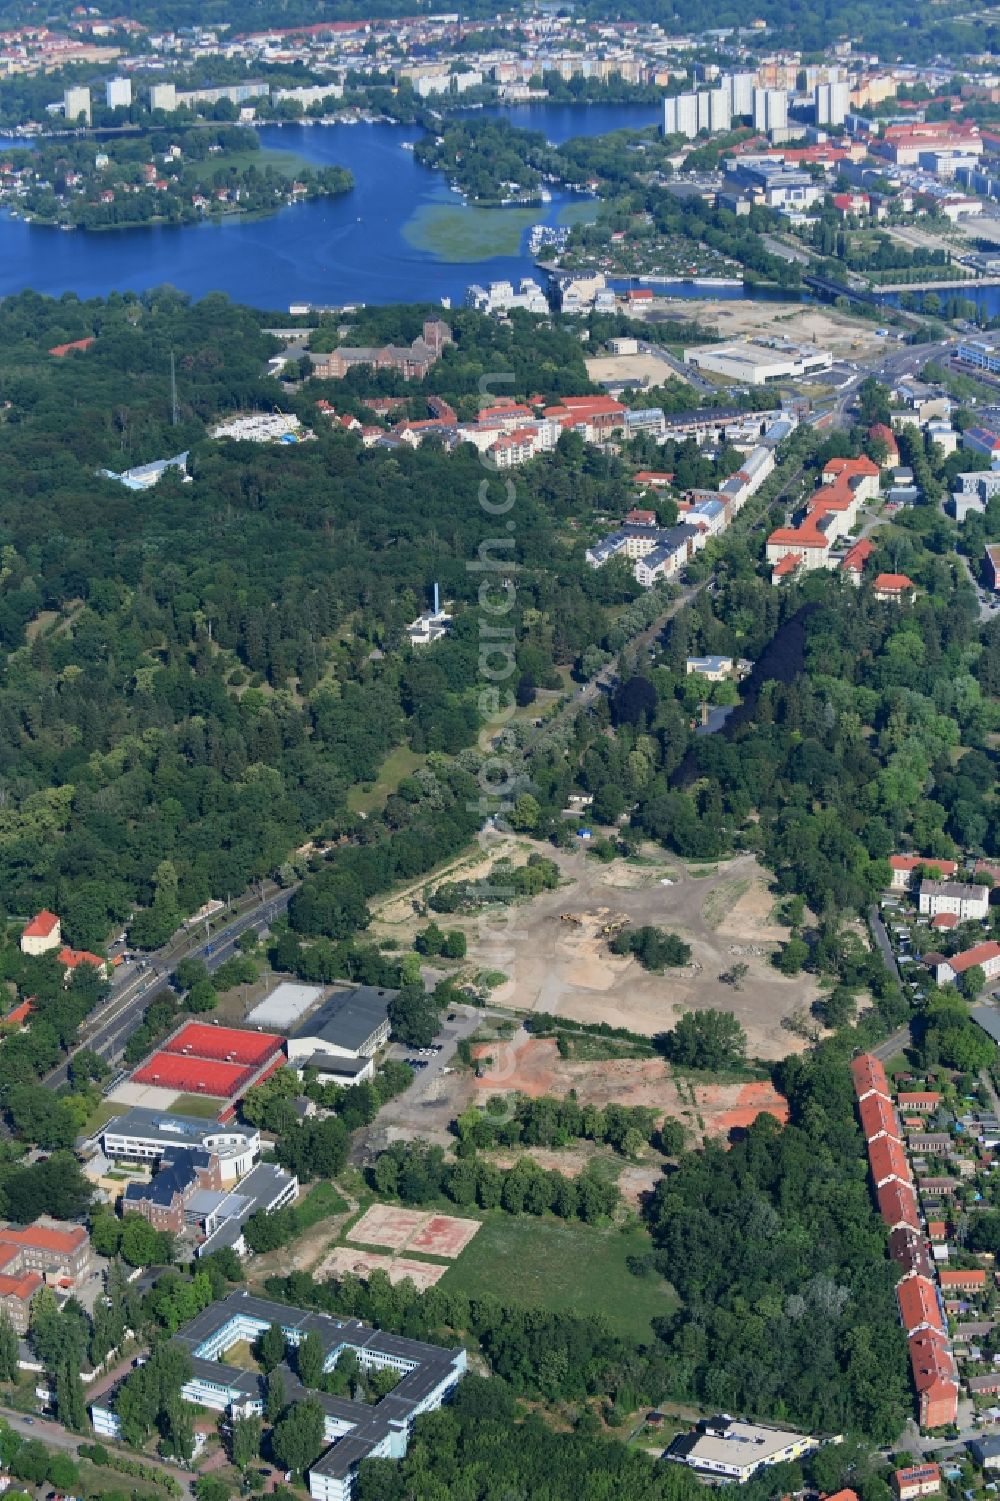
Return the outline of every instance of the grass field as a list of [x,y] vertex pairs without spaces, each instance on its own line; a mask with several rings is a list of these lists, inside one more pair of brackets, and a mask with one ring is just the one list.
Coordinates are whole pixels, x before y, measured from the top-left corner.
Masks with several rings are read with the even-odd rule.
[[626,1231],[499,1215],[490,1217],[441,1282],[442,1288],[475,1296],[492,1294],[506,1302],[578,1314],[601,1313],[616,1333],[645,1343],[651,1336],[651,1319],[668,1314],[678,1305],[675,1294],[659,1276],[635,1277],[627,1270],[626,1258],[646,1252],[652,1247],[647,1233],[638,1226]]
[[174,1101],[171,1109],[179,1114],[202,1119],[217,1119],[223,1104],[222,1099],[211,1099],[199,1094],[184,1093],[178,1096]]
[[95,1133],[106,1125],[112,1118],[123,1113],[123,1107],[111,1101],[102,1099],[88,1119],[86,1127],[86,1131],[91,1134]]
[[347,1202],[330,1182],[322,1181],[314,1186],[296,1206],[296,1210],[300,1232],[310,1228],[324,1218],[342,1212],[348,1208]]
[[262,176],[270,167],[290,181],[302,175],[302,170],[310,166],[309,161],[296,153],[263,148],[259,150],[227,152],[209,158],[205,161],[186,163],[183,174],[184,185],[192,188],[199,182],[211,181],[219,171],[225,173],[232,170],[241,173],[253,165]]
[[538,219],[538,210],[531,208],[485,208],[444,204],[424,204],[419,207],[403,227],[404,236],[410,245],[445,262],[488,260],[498,256],[513,256],[518,253],[524,231]]
[[349,791],[347,801],[351,812],[368,814],[382,806],[389,795],[397,789],[401,781],[424,763],[426,757],[412,751],[407,745],[394,747],[382,764],[370,791],[363,790],[363,785],[356,784]]

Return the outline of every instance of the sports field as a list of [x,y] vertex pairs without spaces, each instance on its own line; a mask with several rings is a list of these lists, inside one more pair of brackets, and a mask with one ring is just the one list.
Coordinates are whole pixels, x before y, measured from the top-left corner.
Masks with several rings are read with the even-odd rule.
[[516,1217],[498,1215],[485,1219],[480,1231],[442,1278],[442,1288],[475,1296],[491,1294],[506,1302],[578,1314],[601,1313],[616,1333],[643,1343],[651,1338],[651,1319],[669,1314],[677,1305],[676,1295],[660,1276],[636,1277],[627,1270],[627,1258],[649,1252],[652,1242],[640,1226],[625,1231],[543,1221],[530,1216]]

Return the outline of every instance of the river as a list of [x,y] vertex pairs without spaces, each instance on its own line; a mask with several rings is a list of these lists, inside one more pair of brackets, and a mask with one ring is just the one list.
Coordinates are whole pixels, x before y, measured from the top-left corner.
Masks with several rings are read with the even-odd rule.
[[[216,290],[246,304],[280,311],[297,301],[330,304],[452,300],[459,304],[471,282],[537,275],[522,236],[520,253],[448,260],[419,244],[428,219],[446,220],[461,245],[462,215],[494,214],[511,240],[509,214],[529,217],[522,210],[469,208],[449,189],[443,174],[421,166],[404,146],[423,134],[418,126],[343,124],[331,126],[265,126],[259,131],[263,148],[293,152],[317,164],[339,163],[353,170],[356,186],[350,194],[290,207],[269,218],[187,226],[163,226],[100,233],[62,232],[0,214],[0,296],[28,288],[54,295],[70,290],[86,298],[169,283],[197,298]],[[619,128],[639,128],[657,123],[656,105],[539,105],[486,111],[504,116],[520,127],[542,131],[555,145],[575,135],[600,135]],[[554,192],[552,202],[530,212],[531,221],[555,224],[580,195]],[[706,288],[680,283],[666,289],[680,296],[705,296]],[[741,297],[741,286],[713,288],[714,296]]]

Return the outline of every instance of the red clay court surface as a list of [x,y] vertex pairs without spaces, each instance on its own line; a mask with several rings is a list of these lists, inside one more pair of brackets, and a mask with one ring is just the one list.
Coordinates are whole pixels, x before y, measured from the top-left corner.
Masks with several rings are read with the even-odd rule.
[[255,1076],[256,1068],[239,1063],[228,1063],[159,1051],[152,1056],[146,1064],[135,1072],[132,1077],[134,1082],[194,1094],[198,1093],[221,1098],[231,1098]]
[[403,1250],[454,1259],[464,1250],[480,1228],[480,1221],[445,1215],[439,1215],[388,1205],[376,1204],[371,1206],[345,1236],[348,1241],[388,1248],[397,1252]]
[[443,1215],[433,1215],[425,1226],[410,1241],[407,1247],[408,1252],[419,1252],[449,1259],[455,1259],[474,1237],[480,1227],[478,1221]]
[[201,1058],[258,1067],[280,1049],[283,1040],[276,1034],[250,1032],[203,1023],[189,1022],[163,1046],[162,1051],[173,1054],[188,1054]]

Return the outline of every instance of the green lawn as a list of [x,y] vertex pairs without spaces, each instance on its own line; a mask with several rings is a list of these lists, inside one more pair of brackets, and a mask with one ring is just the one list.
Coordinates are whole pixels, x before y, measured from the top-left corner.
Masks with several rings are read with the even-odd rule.
[[[351,812],[369,814],[382,806],[389,795],[396,790],[401,782],[424,763],[426,757],[412,751],[408,746],[402,745],[394,748],[382,763],[374,783],[353,786],[349,791],[347,801]],[[366,791],[362,788],[371,785],[371,790]]]
[[178,1096],[173,1102],[171,1110],[178,1114],[205,1119],[217,1119],[223,1104],[222,1100],[208,1097],[198,1094],[185,1093]]
[[105,1126],[112,1118],[123,1113],[123,1107],[109,1100],[102,1099],[88,1119],[85,1129],[87,1133],[94,1134]]
[[488,208],[456,204],[421,204],[403,227],[404,238],[415,248],[447,262],[488,260],[498,256],[513,256],[519,253],[523,232],[539,218],[539,211],[534,208],[500,207]]
[[296,1206],[300,1231],[310,1228],[324,1218],[345,1211],[348,1206],[346,1201],[329,1181],[321,1181],[314,1186]]
[[626,1269],[627,1257],[641,1254],[652,1248],[648,1234],[638,1226],[625,1231],[498,1214],[489,1218],[440,1283],[445,1289],[474,1296],[492,1294],[506,1302],[579,1314],[602,1313],[614,1331],[624,1337],[645,1342],[651,1338],[651,1319],[667,1314],[678,1305],[674,1291],[657,1275],[636,1278]]

